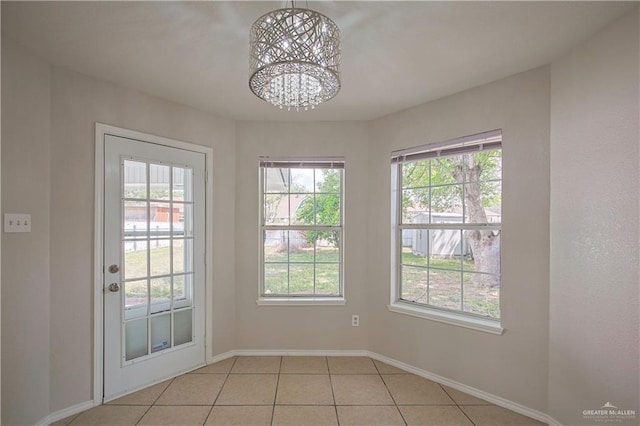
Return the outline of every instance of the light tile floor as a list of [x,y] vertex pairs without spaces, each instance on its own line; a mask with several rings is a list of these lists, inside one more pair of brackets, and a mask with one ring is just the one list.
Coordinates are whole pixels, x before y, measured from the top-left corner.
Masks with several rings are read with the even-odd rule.
[[251,425],[355,425],[372,426],[376,425],[515,426],[541,425],[542,423],[461,392],[366,357],[234,357],[163,382],[60,421],[53,425]]

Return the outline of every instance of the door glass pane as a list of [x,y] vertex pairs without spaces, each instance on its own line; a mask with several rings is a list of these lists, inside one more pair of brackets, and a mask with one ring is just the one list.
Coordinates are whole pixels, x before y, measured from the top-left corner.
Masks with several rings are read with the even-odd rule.
[[174,235],[176,236],[193,237],[193,204],[183,204],[180,216],[180,223],[175,223]]
[[170,218],[172,229],[171,233],[175,236],[183,236],[185,228],[185,209],[187,205],[189,206],[191,205],[178,202],[174,202],[172,206],[172,213]]
[[174,276],[173,281],[173,299],[174,309],[183,308],[191,305],[192,285],[193,277],[192,273],[191,274],[183,275]]
[[142,356],[147,355],[147,317],[141,319],[127,322],[125,324],[125,359],[128,361]]
[[156,200],[169,200],[170,196],[170,167],[168,166],[156,164],[150,164],[149,175],[149,182],[150,191],[149,198]]
[[181,345],[192,341],[193,323],[193,262],[194,238],[193,169],[126,160],[124,166],[122,240],[123,257],[122,290],[124,294],[122,309],[125,322],[125,360],[130,360],[172,347],[172,342]]
[[151,352],[153,353],[171,347],[171,314],[163,314],[165,315],[152,316],[150,321],[151,329]]
[[182,344],[192,342],[192,309],[187,309],[183,310],[177,311],[174,314],[174,337],[175,347]]
[[125,295],[125,309],[124,316],[125,320],[143,317],[147,315],[147,306],[148,302],[147,295],[148,295],[147,288],[147,280],[140,280],[123,283]]
[[147,277],[147,241],[123,241],[124,249],[124,279],[128,280]]
[[163,277],[163,278],[150,279],[151,303],[151,314],[155,313],[170,310],[171,277]]
[[193,201],[192,186],[191,182],[192,182],[193,171],[187,168],[173,167],[173,186],[172,195],[174,201],[186,201],[190,202]]
[[193,240],[189,239],[185,240],[181,239],[173,240],[173,274],[177,273],[192,272],[193,268],[192,254],[193,252]]
[[167,202],[150,202],[150,226],[149,233],[151,238],[168,238],[171,232],[170,228],[171,224],[170,219],[172,216],[177,217],[176,207],[172,208],[171,203]]
[[[180,274],[184,272],[190,272],[191,266],[191,262],[189,261],[191,257],[191,252],[192,240],[173,240],[173,274]],[[187,265],[186,270],[185,269],[185,264]]]
[[124,201],[124,237],[127,239],[142,239],[147,238],[148,222],[147,209],[147,205],[146,201]]
[[124,160],[124,183],[123,198],[147,199],[146,172],[146,163],[128,160]]
[[150,251],[150,276],[167,275],[171,274],[170,268],[171,264],[170,259],[171,241],[167,239],[163,239],[161,240],[152,240],[150,243],[151,246]]

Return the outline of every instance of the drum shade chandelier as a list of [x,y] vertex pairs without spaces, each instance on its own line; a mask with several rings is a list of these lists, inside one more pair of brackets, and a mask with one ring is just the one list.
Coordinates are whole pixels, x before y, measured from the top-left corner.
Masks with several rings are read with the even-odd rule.
[[292,2],[291,7],[272,11],[262,16],[255,21],[250,30],[250,55],[249,60],[250,70],[249,85],[252,92],[260,98],[280,108],[306,110],[331,99],[338,93],[341,87],[339,74],[340,58],[340,33],[336,24],[329,18],[315,11],[302,8],[296,8]]

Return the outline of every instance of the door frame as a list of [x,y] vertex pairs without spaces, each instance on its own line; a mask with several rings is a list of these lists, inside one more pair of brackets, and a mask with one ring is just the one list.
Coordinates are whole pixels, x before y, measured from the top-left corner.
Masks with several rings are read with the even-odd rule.
[[95,122],[95,169],[94,210],[94,348],[93,401],[94,406],[103,404],[104,393],[104,280],[104,241],[103,237],[104,227],[104,196],[105,182],[104,173],[105,167],[104,160],[105,135],[109,135],[137,140],[143,142],[205,154],[205,284],[205,336],[204,340],[205,352],[205,361],[208,365],[212,361],[213,332],[212,316],[213,301],[212,297],[213,291],[212,262],[210,258],[213,252],[213,217],[212,213],[213,205],[212,195],[213,169],[213,152],[212,148],[113,126]]

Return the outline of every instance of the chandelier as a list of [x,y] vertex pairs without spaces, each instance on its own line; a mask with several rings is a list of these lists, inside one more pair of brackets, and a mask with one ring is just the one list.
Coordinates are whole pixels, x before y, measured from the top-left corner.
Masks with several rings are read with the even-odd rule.
[[280,108],[310,109],[336,96],[341,86],[339,75],[340,57],[340,34],[337,25],[329,18],[315,11],[301,8],[295,8],[292,1],[292,7],[272,11],[258,18],[252,26],[250,32],[250,70],[249,85],[252,92],[260,98]]

